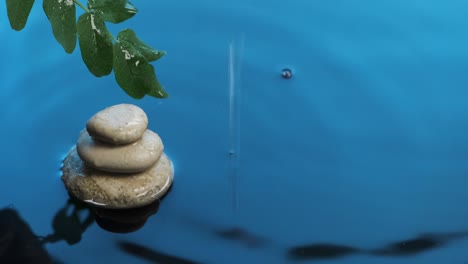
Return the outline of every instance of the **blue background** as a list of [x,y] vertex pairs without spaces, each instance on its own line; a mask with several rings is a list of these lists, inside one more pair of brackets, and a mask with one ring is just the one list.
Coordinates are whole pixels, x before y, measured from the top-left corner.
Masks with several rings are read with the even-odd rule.
[[[143,108],[149,117],[149,128],[159,133],[176,169],[174,187],[156,215],[139,231],[125,235],[108,233],[94,224],[84,234],[81,242],[71,246],[63,242],[45,245],[50,254],[66,263],[148,263],[118,250],[115,243],[121,240],[133,241],[159,251],[204,263],[296,263],[285,256],[288,248],[302,244],[327,243],[351,245],[361,248],[374,248],[426,232],[456,232],[468,230],[468,3],[464,1],[401,0],[319,1],[302,0],[174,1],[134,1],[140,13],[120,25],[109,26],[114,33],[126,27],[133,28],[142,40],[169,53],[154,64],[159,78],[170,94],[170,98],[133,100],[118,87],[113,76],[94,78],[81,60],[79,49],[68,56],[56,42],[38,0],[25,29],[17,33],[9,28],[4,3],[0,9],[0,96],[1,150],[0,207],[13,206],[37,235],[52,233],[51,219],[68,199],[59,172],[61,160],[76,141],[80,130],[94,113],[108,106],[120,103],[133,103]],[[434,250],[410,257],[375,257],[363,254],[313,263],[361,263],[462,264],[468,262],[468,240],[464,239]],[[240,227],[269,241],[260,248],[248,247],[240,241],[221,239],[215,235],[216,230]],[[294,77],[288,80],[281,78],[281,69],[291,67]]]

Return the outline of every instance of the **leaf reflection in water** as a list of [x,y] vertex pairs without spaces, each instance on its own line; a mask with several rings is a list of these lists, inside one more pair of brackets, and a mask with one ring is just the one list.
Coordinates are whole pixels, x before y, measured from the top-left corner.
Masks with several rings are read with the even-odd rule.
[[176,264],[199,264],[199,262],[188,260],[178,257],[163,253],[135,243],[126,241],[118,241],[118,247],[124,252],[141,258],[152,262],[153,263]]

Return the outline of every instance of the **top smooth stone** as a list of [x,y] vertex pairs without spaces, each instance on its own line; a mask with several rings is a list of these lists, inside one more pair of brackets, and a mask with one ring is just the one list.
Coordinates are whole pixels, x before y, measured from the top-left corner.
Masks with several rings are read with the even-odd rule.
[[91,137],[96,140],[118,145],[129,144],[138,141],[146,130],[148,125],[148,118],[144,111],[136,105],[128,104],[119,104],[103,109],[105,110],[100,111],[88,120],[86,128]]

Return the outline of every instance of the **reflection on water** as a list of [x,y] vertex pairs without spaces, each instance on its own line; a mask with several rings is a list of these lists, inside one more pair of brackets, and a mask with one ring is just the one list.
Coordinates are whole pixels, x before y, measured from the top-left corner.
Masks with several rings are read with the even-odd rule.
[[267,244],[268,240],[262,237],[255,235],[244,229],[238,227],[234,227],[234,228],[219,230],[215,232],[217,236],[223,239],[229,240],[238,241],[250,248],[256,248],[264,246]]
[[383,248],[374,250],[371,251],[371,254],[382,256],[405,256],[417,254],[442,247],[446,245],[450,242],[468,237],[468,232],[455,232],[453,233],[434,233],[424,234],[411,239],[400,241],[395,242],[390,244]]
[[[29,226],[19,215],[13,208],[7,208],[0,210],[0,263],[4,264],[15,263],[44,264],[55,264],[60,262],[50,257],[48,253],[44,248],[44,244],[64,241],[69,245],[73,245],[80,242],[85,231],[96,221],[101,228],[107,231],[119,233],[126,233],[133,232],[141,228],[146,222],[148,218],[156,213],[159,207],[160,201],[158,200],[146,206],[139,208],[117,210],[97,208],[93,208],[75,198],[70,197],[65,206],[59,209],[51,221],[53,229],[53,233],[45,236],[39,236],[34,233]],[[85,217],[80,217],[81,212],[85,213]]]
[[439,248],[458,239],[463,239],[468,237],[468,232],[455,232],[453,233],[433,233],[421,235],[414,238],[390,243],[384,247],[370,250],[362,249],[356,247],[332,244],[321,244],[319,243],[294,247],[288,250],[288,255],[289,259],[294,260],[331,259],[335,259],[358,253],[380,256],[394,257],[409,256],[414,255]]
[[356,248],[352,247],[339,245],[329,244],[310,244],[312,245],[307,245],[295,247],[289,250],[288,255],[290,259],[295,260],[320,259],[327,259],[338,258],[346,256],[351,254],[360,252],[360,250]]
[[197,264],[198,262],[193,261],[174,256],[162,253],[139,244],[125,241],[118,242],[118,247],[123,251],[127,253],[154,263],[175,264]]
[[[81,241],[82,235],[90,225],[94,222],[94,218],[91,212],[85,204],[76,199],[70,198],[67,202],[65,206],[58,211],[52,221],[52,225],[54,232],[53,234],[50,234],[42,238],[42,243],[53,243],[64,240],[71,245],[75,244]],[[85,211],[87,214],[84,220],[79,216],[79,211]]]
[[[127,233],[134,232],[142,228],[148,219],[158,211],[162,198],[142,207],[127,209],[109,209],[92,207],[73,197],[70,197],[65,206],[58,211],[53,220],[53,227],[54,233],[46,236],[42,238],[43,243],[53,243],[63,240],[71,245],[80,242],[82,235],[94,221],[104,230],[115,233]],[[80,217],[80,211],[86,212],[86,217]]]
[[[60,208],[55,215],[52,220],[53,233],[45,236],[34,236],[34,240],[38,240],[40,244],[53,243],[64,241],[69,245],[73,245],[80,242],[85,231],[96,221],[101,228],[107,231],[118,233],[126,233],[133,232],[141,228],[145,224],[149,217],[155,214],[159,210],[160,199],[144,207],[128,209],[111,209],[95,208],[88,205],[75,198],[70,197],[64,207]],[[19,228],[19,230],[26,230],[25,234],[32,234],[32,230],[31,233],[20,224],[27,225],[20,218],[16,211],[10,208],[0,210],[0,222],[2,229],[0,240],[2,246],[8,245],[12,241],[15,230],[14,228],[10,230],[11,227]],[[0,256],[5,254],[6,247],[0,247]],[[82,217],[81,211],[86,215]]]
[[[30,227],[13,208],[7,208],[0,210],[0,264],[17,263],[46,264],[60,263],[52,257],[44,248],[45,243],[55,243],[59,241],[65,241],[70,245],[78,243],[82,235],[95,219],[102,228],[111,232],[124,233],[132,232],[142,227],[149,217],[157,212],[159,205],[159,201],[141,208],[121,210],[97,209],[90,209],[78,200],[70,199],[64,207],[60,209],[52,220],[54,233],[43,237],[37,236]],[[395,242],[390,242],[382,247],[374,249],[366,249],[350,246],[324,243],[320,243],[296,246],[287,250],[286,257],[291,261],[335,259],[356,254],[365,254],[383,257],[399,257],[410,256],[439,248],[454,242],[468,237],[468,231],[446,233],[428,233],[416,237]],[[121,251],[153,263],[176,264],[194,264],[199,262],[166,253],[135,242],[119,240],[116,245]],[[235,227],[216,232],[217,236],[222,240],[231,240],[240,241],[251,247],[258,248],[262,246],[267,246],[267,239],[258,237],[243,229]],[[79,217],[79,211],[87,211],[84,218]]]
[[100,208],[94,208],[93,210],[96,222],[101,228],[107,231],[117,233],[128,233],[136,231],[144,226],[149,217],[157,213],[161,201],[157,200],[152,203],[148,205],[138,208],[116,210]]
[[43,264],[50,264],[54,263],[52,259],[44,248],[43,245],[28,225],[14,209],[10,208],[0,209],[0,263],[20,263]]

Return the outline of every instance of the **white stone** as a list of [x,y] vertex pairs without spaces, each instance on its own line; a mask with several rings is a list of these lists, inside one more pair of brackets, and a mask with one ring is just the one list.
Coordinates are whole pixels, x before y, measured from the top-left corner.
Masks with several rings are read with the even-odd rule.
[[163,153],[158,162],[145,172],[130,174],[118,174],[99,171],[87,166],[79,157],[75,147],[68,154],[64,161],[62,169],[62,179],[69,193],[79,199],[95,207],[114,209],[134,208],[147,205],[164,196],[172,185],[174,173],[172,163],[168,157]]
[[96,169],[109,172],[124,173],[132,173],[145,171],[154,165],[160,158],[164,148],[161,138],[157,134],[150,130],[146,130],[141,139],[131,144],[125,145],[114,145],[97,141],[92,139],[86,130],[82,130],[77,143],[77,151],[79,156],[87,165]]
[[97,113],[88,120],[86,127],[88,132],[94,139],[118,145],[127,144],[132,143],[140,139],[147,128],[148,124],[148,118],[144,111],[136,105],[128,104],[119,104],[107,108]]

